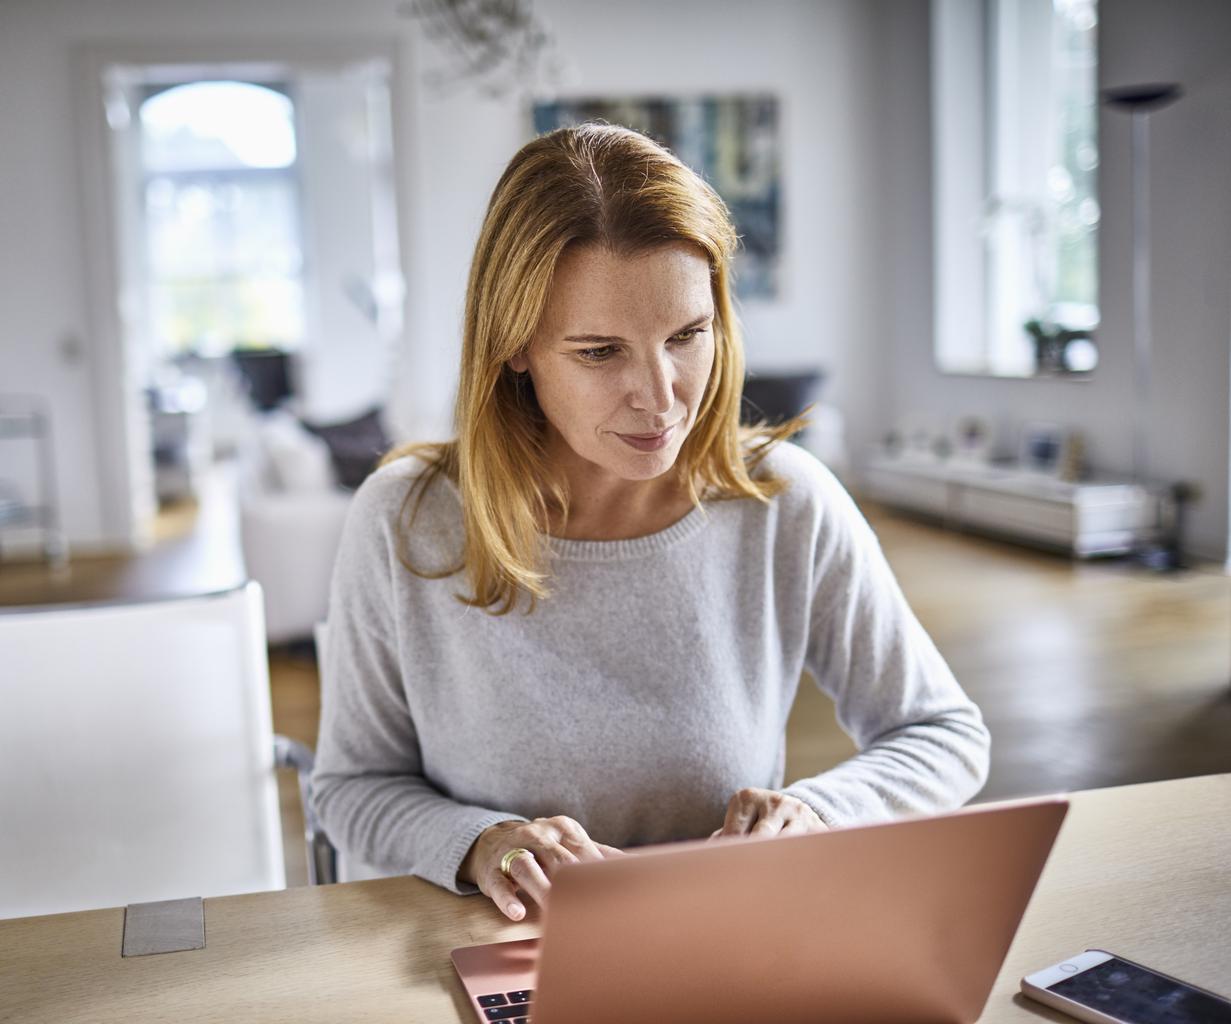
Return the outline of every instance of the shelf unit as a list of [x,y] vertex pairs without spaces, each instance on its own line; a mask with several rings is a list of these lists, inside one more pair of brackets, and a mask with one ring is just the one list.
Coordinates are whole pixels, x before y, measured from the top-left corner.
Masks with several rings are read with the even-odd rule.
[[[0,396],[0,444],[7,445],[13,443],[32,445],[38,480],[36,502],[30,503],[0,488],[0,542],[6,530],[35,530],[40,532],[44,557],[52,566],[62,566],[67,562],[68,550],[61,524],[56,486],[50,415],[44,402],[34,397]],[[0,486],[6,482],[0,477]]]
[[884,504],[935,517],[951,527],[969,529],[1073,554],[1077,558],[1128,553],[1157,532],[1159,519],[1158,499],[1142,486],[1121,480],[1096,478],[1075,483],[1012,466],[945,460],[931,462],[877,453],[866,463],[862,476],[864,494]]

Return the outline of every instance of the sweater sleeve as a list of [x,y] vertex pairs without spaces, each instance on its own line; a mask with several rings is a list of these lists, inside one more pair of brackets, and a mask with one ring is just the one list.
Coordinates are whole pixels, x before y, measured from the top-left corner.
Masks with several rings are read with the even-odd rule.
[[827,471],[822,470],[811,615],[806,664],[821,690],[835,700],[838,722],[854,741],[860,752],[829,771],[793,783],[785,791],[809,804],[831,826],[860,824],[908,813],[933,813],[955,808],[976,795],[987,777],[990,737],[978,709],[960,687],[947,664],[907,604],[872,531],[848,495]]
[[386,470],[369,479],[356,495],[346,523],[333,576],[322,675],[322,711],[312,790],[313,802],[330,840],[346,855],[385,871],[411,873],[459,894],[477,893],[476,886],[458,883],[457,872],[472,843],[485,828],[504,820],[527,820],[518,815],[460,803],[442,793],[426,778],[415,726],[404,687],[414,685],[414,662],[403,665],[393,598],[392,573],[407,571],[398,560],[392,532],[400,499],[408,482]]

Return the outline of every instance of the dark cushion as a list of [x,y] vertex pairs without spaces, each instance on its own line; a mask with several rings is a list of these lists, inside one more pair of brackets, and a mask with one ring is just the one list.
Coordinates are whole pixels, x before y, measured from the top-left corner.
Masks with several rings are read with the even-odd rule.
[[268,412],[277,407],[294,392],[291,379],[290,358],[286,352],[262,349],[258,350],[237,350],[231,353],[231,361],[238,368],[245,388],[255,407],[262,412]]
[[323,440],[329,448],[332,462],[340,484],[349,489],[356,489],[376,466],[379,460],[392,445],[380,419],[380,408],[375,408],[359,417],[342,423],[321,425],[304,422],[304,428]]

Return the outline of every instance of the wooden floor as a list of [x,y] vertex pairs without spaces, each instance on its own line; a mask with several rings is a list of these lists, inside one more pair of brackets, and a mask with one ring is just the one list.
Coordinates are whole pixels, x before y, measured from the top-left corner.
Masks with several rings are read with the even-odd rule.
[[[981,800],[1231,771],[1231,579],[1212,567],[1164,576],[1147,574],[1119,562],[1079,563],[999,542],[961,535],[869,506],[867,511],[909,601],[966,688],[981,707],[993,735],[992,769]],[[188,506],[164,516],[154,550],[140,558],[82,561],[57,577],[38,567],[0,567],[0,605],[160,596],[220,589],[243,579],[229,478],[223,472],[200,509]],[[273,649],[270,660],[274,727],[285,734],[314,745],[319,711],[318,678],[310,647]],[[851,753],[851,743],[835,724],[830,704],[810,686],[803,687],[788,727],[788,779],[821,771]],[[299,837],[302,827],[293,775],[280,778],[289,883],[305,882]]]
[[[1213,568],[1154,576],[1117,561],[1081,563],[995,541],[950,532],[876,508],[866,509],[912,607],[966,689],[981,707],[993,737],[991,774],[980,800],[1231,771],[1231,579]],[[788,729],[788,775],[806,773],[847,753],[825,700],[803,690]]]

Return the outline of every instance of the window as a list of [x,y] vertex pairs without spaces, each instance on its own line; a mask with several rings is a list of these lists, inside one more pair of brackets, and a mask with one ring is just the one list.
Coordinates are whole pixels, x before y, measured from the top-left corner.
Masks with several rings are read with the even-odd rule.
[[933,82],[935,171],[936,353],[941,370],[1010,376],[1090,371],[1098,359],[1091,335],[1097,324],[1097,233],[1100,214],[1097,192],[1096,0],[935,0],[933,7]]
[[1055,125],[1053,140],[1059,146],[1049,173],[1049,189],[1057,208],[1056,277],[1052,297],[1054,312],[1061,323],[1093,327],[1098,321],[1097,258],[1097,230],[1101,214],[1098,200],[1097,175],[1098,162],[1096,73],[1097,59],[1095,32],[1097,21],[1096,0],[1056,0],[1056,16],[1053,20],[1054,81],[1052,90]]
[[168,357],[183,354],[220,355],[238,348],[297,348],[304,338],[304,289],[294,105],[284,91],[265,85],[235,81],[206,81],[179,85],[153,92],[141,105],[139,114],[144,195],[145,260],[151,332],[157,348]]

